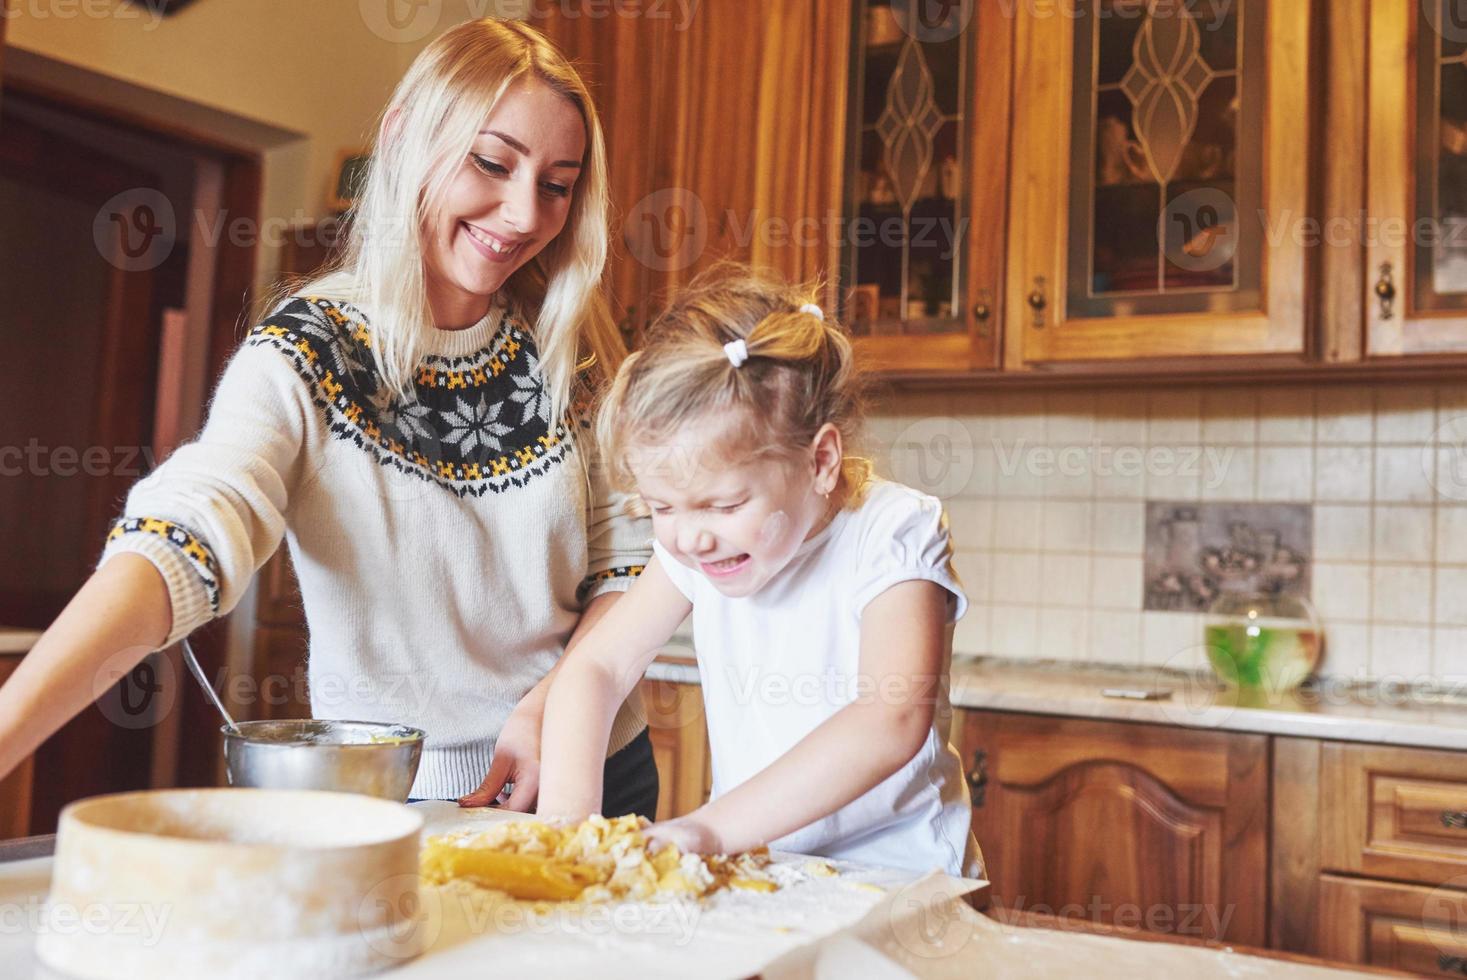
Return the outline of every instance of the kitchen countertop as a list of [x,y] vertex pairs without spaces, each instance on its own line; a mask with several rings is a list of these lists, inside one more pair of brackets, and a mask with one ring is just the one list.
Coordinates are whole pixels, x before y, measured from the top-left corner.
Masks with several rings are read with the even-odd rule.
[[0,656],[22,656],[27,653],[42,634],[40,631],[0,627]]
[[[959,657],[953,661],[951,697],[954,707],[1008,712],[1169,725],[1192,728],[1467,751],[1467,691],[1430,690],[1402,685],[1359,685],[1336,679],[1318,679],[1299,692],[1272,696],[1231,693],[1219,688],[1210,675],[1166,670],[1044,661],[1019,661],[994,657]],[[697,684],[698,670],[690,649],[676,644],[668,646],[647,672],[648,679]],[[1102,691],[1113,688],[1172,692],[1163,701],[1104,697]]]

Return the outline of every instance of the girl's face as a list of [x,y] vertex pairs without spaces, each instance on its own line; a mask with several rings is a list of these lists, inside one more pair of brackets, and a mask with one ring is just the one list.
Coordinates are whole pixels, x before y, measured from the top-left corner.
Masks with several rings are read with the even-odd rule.
[[841,457],[839,433],[830,425],[821,430],[809,455],[796,460],[761,458],[730,462],[711,448],[707,423],[688,425],[670,445],[638,448],[629,461],[640,495],[652,512],[653,529],[659,543],[684,564],[702,573],[724,595],[743,598],[754,594],[785,568],[803,541],[820,530],[837,502],[825,497],[838,483]]
[[426,227],[427,247],[425,262],[428,296],[436,325],[447,329],[473,324],[487,312],[489,301],[511,275],[538,254],[565,227],[586,144],[585,126],[575,105],[539,81],[522,79],[507,89],[450,181],[442,205]]

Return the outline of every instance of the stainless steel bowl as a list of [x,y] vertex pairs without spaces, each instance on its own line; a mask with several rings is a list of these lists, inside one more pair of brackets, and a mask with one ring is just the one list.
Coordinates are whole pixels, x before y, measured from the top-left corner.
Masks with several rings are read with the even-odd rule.
[[401,802],[407,800],[418,768],[426,732],[411,726],[373,722],[310,719],[306,720],[250,721],[239,723],[236,731],[222,725],[229,783],[234,786],[276,789],[309,789],[356,793]]

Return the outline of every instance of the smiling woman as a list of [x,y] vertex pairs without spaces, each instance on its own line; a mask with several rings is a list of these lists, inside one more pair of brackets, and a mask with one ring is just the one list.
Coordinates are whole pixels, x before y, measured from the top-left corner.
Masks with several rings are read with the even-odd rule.
[[[88,702],[95,673],[129,669],[152,648],[173,643],[238,604],[256,571],[287,540],[310,632],[309,680],[314,717],[405,723],[429,733],[413,794],[487,805],[512,783],[506,806],[529,809],[538,787],[540,721],[548,676],[562,654],[626,589],[648,561],[650,532],[590,466],[591,432],[582,405],[626,356],[598,288],[607,250],[606,162],[597,113],[579,76],[541,35],[520,23],[487,19],[461,24],[424,49],[386,107],[342,258],[321,277],[280,293],[234,355],[212,399],[204,432],[131,490],[95,573],[0,692],[0,776]],[[619,713],[607,768],[607,814],[656,812],[657,778],[640,705],[634,697]]]

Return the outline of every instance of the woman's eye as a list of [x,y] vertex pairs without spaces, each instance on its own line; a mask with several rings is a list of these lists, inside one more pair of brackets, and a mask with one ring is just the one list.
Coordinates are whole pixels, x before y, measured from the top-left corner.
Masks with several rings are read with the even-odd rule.
[[726,514],[734,513],[743,506],[742,502],[737,504],[727,505],[714,507],[715,512]]
[[659,508],[655,506],[652,510],[652,514],[660,516],[668,516],[671,512],[671,508],[663,507]]
[[546,192],[557,197],[568,197],[572,189],[569,186],[547,182],[542,185]]
[[509,171],[501,165],[491,160],[476,154],[470,154],[472,160],[477,168],[486,173],[496,176],[502,176],[507,175]]

